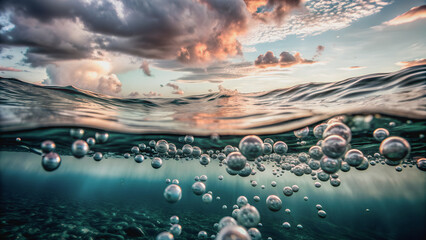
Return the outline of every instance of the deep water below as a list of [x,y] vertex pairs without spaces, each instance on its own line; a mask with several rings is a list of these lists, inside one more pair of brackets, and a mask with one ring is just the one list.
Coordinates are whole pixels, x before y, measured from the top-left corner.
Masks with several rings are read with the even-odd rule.
[[[166,160],[160,169],[152,169],[149,159],[138,165],[133,159],[110,157],[99,162],[87,157],[80,159],[68,156],[63,157],[61,167],[53,172],[45,172],[40,165],[40,156],[26,152],[12,152],[2,151],[0,155],[1,202],[0,206],[0,239],[118,239],[136,237],[131,227],[137,227],[143,231],[144,236],[140,235],[140,239],[154,239],[157,234],[170,228],[169,219],[172,215],[179,215],[183,234],[175,239],[196,239],[199,231],[206,230],[209,236],[217,232],[212,226],[224,216],[230,216],[237,198],[242,195],[246,196],[251,204],[258,208],[263,226],[259,228],[264,239],[270,237],[277,239],[424,239],[425,233],[424,224],[426,220],[426,179],[424,173],[413,167],[408,166],[398,173],[393,166],[382,165],[371,166],[365,171],[352,170],[338,173],[342,183],[339,187],[333,187],[327,182],[322,182],[321,188],[316,188],[310,175],[297,176],[287,171],[280,178],[272,174],[272,162],[265,165],[267,170],[248,177],[232,176],[227,174],[224,167],[219,167],[219,162],[214,160],[206,167],[201,166],[197,160]],[[166,178],[178,179],[183,192],[181,201],[174,204],[167,203],[163,196]],[[203,203],[200,196],[193,195],[191,188],[195,176],[207,175],[207,191],[212,191],[214,200],[209,204]],[[265,199],[269,194],[275,194],[283,200],[283,209],[278,212],[272,212],[266,208]],[[295,185],[300,186],[300,191],[289,197],[283,196],[282,187]],[[315,205],[320,203],[328,216],[324,219],[319,218]],[[293,226],[288,230],[284,229],[281,225],[285,220]],[[255,195],[260,196],[261,201],[257,203],[252,200]],[[259,182],[255,188],[251,186],[250,179]],[[277,181],[277,187],[271,187],[271,181]],[[290,208],[291,214],[284,213],[284,208]],[[304,229],[297,229],[296,224],[302,224]],[[223,181],[218,179],[218,175],[224,175]],[[222,209],[222,205],[227,205],[228,209]],[[310,200],[304,201],[306,195]],[[261,189],[261,185],[265,185],[265,189]]]

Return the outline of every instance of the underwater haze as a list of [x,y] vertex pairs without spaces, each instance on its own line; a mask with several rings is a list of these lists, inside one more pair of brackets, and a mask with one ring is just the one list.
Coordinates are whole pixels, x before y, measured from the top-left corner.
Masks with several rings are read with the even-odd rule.
[[351,78],[333,83],[312,83],[261,93],[241,93],[224,89],[220,92],[179,98],[124,98],[112,97],[72,87],[57,87],[36,85],[15,79],[0,78],[0,239],[168,239],[275,239],[426,239],[426,228],[426,64],[390,73],[380,73]]

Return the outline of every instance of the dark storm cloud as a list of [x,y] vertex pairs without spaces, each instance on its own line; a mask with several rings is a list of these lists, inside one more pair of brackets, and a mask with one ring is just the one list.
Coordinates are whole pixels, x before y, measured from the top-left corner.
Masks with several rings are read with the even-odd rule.
[[0,34],[0,44],[29,47],[26,53],[26,61],[35,66],[40,66],[60,60],[94,58],[98,49],[110,50],[146,58],[163,59],[178,59],[184,62],[197,62],[221,59],[241,54],[241,45],[236,38],[247,30],[250,15],[244,2],[240,0],[189,0],[171,1],[167,0],[145,1],[130,0],[126,1],[90,1],[76,0],[72,1],[30,0],[2,0],[0,4],[0,13],[10,13],[10,21],[15,27]]
[[257,59],[256,59],[254,63],[258,66],[263,65],[274,65],[278,64],[278,58],[274,56],[273,52],[269,51],[268,51],[264,54],[266,55],[259,55]]

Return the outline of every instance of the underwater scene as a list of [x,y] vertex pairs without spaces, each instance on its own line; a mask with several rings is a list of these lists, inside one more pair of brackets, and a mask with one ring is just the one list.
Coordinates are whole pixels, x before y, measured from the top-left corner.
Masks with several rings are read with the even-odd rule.
[[426,240],[426,0],[0,0],[0,240],[325,240]]
[[426,138],[426,66],[417,66],[392,73],[369,75],[326,84],[307,84],[260,94],[241,94],[230,91],[172,99],[126,99],[109,97],[72,87],[53,87],[39,86],[13,79],[0,79],[1,126],[0,145],[0,239],[281,239],[424,239],[426,219]]

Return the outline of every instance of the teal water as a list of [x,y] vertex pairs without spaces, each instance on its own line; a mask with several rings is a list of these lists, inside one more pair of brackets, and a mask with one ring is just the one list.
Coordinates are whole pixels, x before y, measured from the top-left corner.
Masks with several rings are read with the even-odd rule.
[[[256,226],[264,239],[423,239],[426,235],[426,175],[418,161],[426,156],[426,107],[426,66],[421,66],[394,73],[357,77],[336,83],[303,85],[259,94],[218,93],[179,99],[118,99],[92,93],[69,87],[44,87],[7,79],[0,79],[0,239],[154,239],[161,233],[170,229],[170,216],[179,216],[182,233],[174,239],[199,239],[199,231],[206,231],[209,239],[215,239],[219,231],[215,226],[224,216],[231,216],[238,196],[246,196],[249,203],[259,211],[261,225]],[[316,179],[320,169],[310,171],[299,157],[299,153],[306,153],[321,140],[312,133],[317,124],[326,123],[339,114],[339,119],[331,120],[345,124],[351,130],[352,138],[346,149],[359,149],[368,161],[368,170],[359,170],[353,167],[347,172],[340,169],[334,176],[342,182],[338,187],[332,186],[331,182]],[[255,161],[247,161],[252,173],[246,177],[227,173],[227,164],[218,158],[219,153],[224,153],[227,145],[238,147],[243,136],[256,133],[262,140],[285,141],[289,150],[277,162],[274,153],[264,153]],[[379,151],[381,143],[372,136],[376,128],[386,128],[391,136],[398,136],[408,141],[411,151],[404,159],[391,163]],[[176,149],[182,149],[186,143],[184,137],[190,133],[195,139],[190,145],[197,146],[210,157],[210,164],[202,166],[198,156],[175,153],[159,154],[148,142],[163,140],[176,145]],[[47,171],[43,169],[41,142],[51,139],[56,145],[55,151],[61,158],[61,164],[55,171]],[[78,139],[96,138],[96,132],[108,132],[110,138],[104,143],[97,142],[82,158],[74,157],[70,146]],[[195,176],[207,175],[206,191],[212,191],[213,201],[207,204],[191,190]],[[163,195],[167,186],[166,179],[178,179],[183,195],[176,203],[168,203]],[[265,201],[269,195],[277,195],[282,201],[282,208],[277,213],[269,210]],[[143,143],[149,148],[140,150],[145,159],[142,163],[136,163],[131,148]],[[283,194],[283,187],[298,185],[300,190],[289,197]],[[302,139],[297,138],[292,130],[309,127],[309,134]],[[159,170],[150,166],[153,157],[162,157],[163,163]],[[85,129],[82,137],[71,136],[70,129]],[[316,204],[321,205],[327,216],[320,219]],[[95,151],[103,154],[102,160],[96,162],[93,157]],[[308,171],[299,176],[295,174],[299,166]],[[283,228],[283,222],[291,223],[290,229]],[[261,197],[259,202],[254,201],[253,196]],[[316,182],[322,183],[320,188],[314,187]],[[345,162],[343,155],[338,161]],[[304,229],[296,228],[299,223]]]

